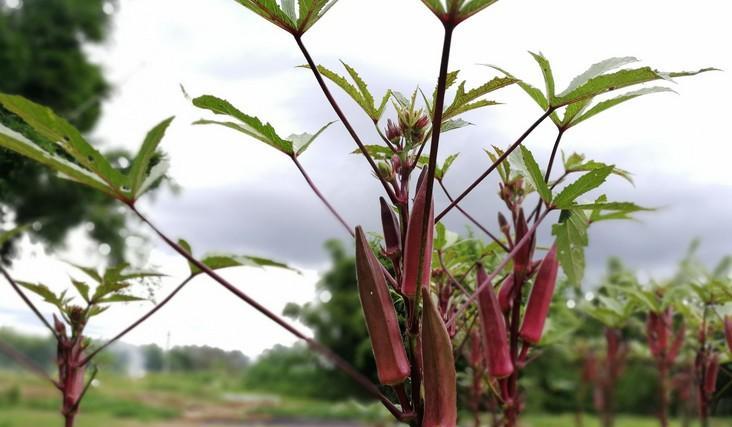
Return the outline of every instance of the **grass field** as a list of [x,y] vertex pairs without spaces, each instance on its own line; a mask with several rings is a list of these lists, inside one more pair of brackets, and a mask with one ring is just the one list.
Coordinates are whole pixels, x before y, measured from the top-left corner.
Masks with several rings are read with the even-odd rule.
[[[104,375],[89,393],[77,422],[77,427],[247,427],[262,426],[303,427],[328,426],[332,427],[351,426],[392,426],[388,415],[379,405],[364,405],[353,402],[336,403],[301,400],[250,393],[232,393],[223,381],[206,375],[153,375],[137,380]],[[62,424],[57,412],[58,398],[55,390],[37,379],[14,373],[0,371],[0,427],[54,427]],[[577,427],[575,415],[526,415],[522,421],[522,427]],[[625,417],[620,416],[615,427],[654,427],[659,424],[653,418]],[[597,419],[584,415],[582,427],[599,427]],[[732,427],[732,420],[714,420],[712,427]],[[681,423],[673,423],[672,427],[680,427]]]

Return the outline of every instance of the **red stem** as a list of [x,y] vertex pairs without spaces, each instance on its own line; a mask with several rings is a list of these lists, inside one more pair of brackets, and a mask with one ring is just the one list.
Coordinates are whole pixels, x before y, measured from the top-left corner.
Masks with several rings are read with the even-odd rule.
[[128,205],[133,212],[145,223],[168,245],[186,259],[233,294],[299,339],[305,341],[310,348],[323,356],[356,382],[370,394],[380,400],[390,413],[400,421],[405,419],[405,415],[372,383],[345,360],[317,341],[308,337],[289,323],[234,286],[209,267],[194,257],[178,244],[163,233],[149,220],[132,205]]
[[435,217],[435,221],[438,222],[454,207],[491,173],[524,141],[543,120],[553,113],[554,109],[550,108],[525,131],[509,148],[506,152],[502,155],[480,176],[464,191],[439,214]]
[[495,278],[508,264],[511,260],[522,247],[530,242],[538,227],[551,210],[548,210],[541,214],[539,218],[532,226],[529,230],[514,246],[508,254],[496,268],[486,279],[483,283],[478,284],[475,291],[461,307],[452,319],[448,323],[448,325],[457,320],[476,299],[478,294],[487,286],[490,286]]
[[[554,143],[547,169],[544,178],[545,183],[549,183],[550,178],[553,166],[555,160],[559,145],[563,136],[565,130],[560,129]],[[540,197],[535,209],[535,213],[534,220],[538,218],[541,212],[543,201]]]
[[[478,228],[486,234],[497,244],[506,252],[509,252],[510,250],[506,245],[485,227],[480,223],[476,220],[466,211],[458,204],[454,206],[470,221]],[[455,201],[448,191],[444,184],[443,180],[439,179],[438,182],[443,191],[450,202]]]
[[33,311],[36,316],[46,327],[57,340],[59,338],[55,330],[30,300],[17,283],[7,272],[1,265],[0,267],[0,272],[10,284],[15,291],[21,298],[29,308]]
[[164,299],[136,321],[114,337],[106,342],[91,353],[79,364],[82,366],[88,364],[96,355],[117,341],[136,328],[163,307],[187,284],[196,276],[191,275],[181,283]]
[[377,165],[371,156],[366,150],[365,146],[333,96],[327,86],[315,63],[301,39],[301,35],[294,34],[294,37],[320,87],[334,111],[341,121],[352,138],[359,148],[371,167],[384,188],[392,203],[397,203],[397,199],[395,193],[389,186],[388,182],[382,177]]
[[33,361],[4,342],[0,340],[0,351],[19,365],[25,368],[44,380],[51,382],[56,388],[60,388],[60,384],[52,378],[39,366]]
[[298,169],[301,173],[308,184],[319,199],[324,203],[327,208],[337,219],[345,228],[349,234],[353,237],[355,236],[354,230],[343,218],[323,195],[319,190],[317,186],[312,180],[296,156],[292,154],[291,158]]

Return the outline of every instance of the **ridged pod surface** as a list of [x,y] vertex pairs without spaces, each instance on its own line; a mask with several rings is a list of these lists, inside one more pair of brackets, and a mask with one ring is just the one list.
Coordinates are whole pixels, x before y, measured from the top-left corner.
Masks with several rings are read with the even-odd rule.
[[382,384],[393,385],[402,383],[410,375],[410,367],[405,350],[395,310],[379,263],[372,251],[361,227],[356,227],[356,259],[358,286],[361,303],[376,362],[379,380]]
[[521,326],[520,335],[523,341],[533,344],[537,344],[541,339],[546,319],[548,315],[556,284],[559,265],[557,255],[557,248],[554,244],[541,263],[526,308],[523,321]]
[[424,411],[422,427],[455,427],[457,423],[457,389],[455,365],[452,345],[445,325],[427,289],[422,289],[423,306],[422,317],[421,339],[424,394]]
[[[478,293],[478,301],[481,325],[484,340],[483,345],[488,372],[493,378],[503,378],[512,374],[514,369],[511,359],[505,320],[493,288],[492,284],[488,284]],[[487,277],[483,266],[479,264],[477,268],[477,280],[478,286],[486,281]]]
[[420,249],[422,242],[421,236],[423,225],[424,214],[427,205],[426,201],[427,179],[422,179],[416,193],[407,229],[406,239],[404,251],[403,271],[404,277],[402,287],[402,292],[412,299],[416,295],[419,283],[421,283],[425,286],[429,286],[431,271],[433,242],[434,226],[434,212],[433,203],[429,203],[430,207],[429,222],[427,229],[426,243],[424,249],[424,258],[421,273],[418,271],[420,266]]

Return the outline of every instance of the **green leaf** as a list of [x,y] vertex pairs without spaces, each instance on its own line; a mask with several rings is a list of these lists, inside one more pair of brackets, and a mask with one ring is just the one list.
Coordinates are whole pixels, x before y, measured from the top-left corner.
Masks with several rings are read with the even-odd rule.
[[602,168],[591,171],[581,177],[573,183],[564,188],[554,199],[553,204],[560,209],[567,209],[571,207],[573,202],[580,196],[600,186],[612,172],[615,166],[607,166]]
[[648,67],[643,67],[636,69],[627,69],[608,74],[604,74],[590,79],[585,83],[573,90],[558,97],[553,105],[559,107],[590,98],[609,92],[631,86],[657,80],[664,79],[664,80],[675,77],[691,76],[710,71],[717,70],[713,68],[707,68],[691,72],[679,72],[667,73],[658,71]]
[[103,180],[92,171],[63,157],[42,148],[23,135],[1,124],[0,125],[0,147],[10,150],[52,169],[62,178],[74,181],[90,187],[114,197],[118,197],[117,191],[108,183]]
[[128,177],[131,190],[132,198],[136,199],[162,176],[158,171],[153,172],[150,166],[152,160],[161,141],[174,117],[170,117],[157,125],[148,133],[138,153],[133,161]]
[[448,248],[458,242],[459,236],[457,233],[447,230],[443,223],[437,223],[435,226],[435,231],[434,245],[435,249],[442,250]]
[[207,255],[200,261],[213,270],[235,267],[272,267],[281,268],[300,273],[298,270],[290,267],[286,264],[265,258],[253,256],[225,255]]
[[613,57],[599,62],[592,65],[584,72],[572,80],[569,85],[559,96],[563,96],[588,82],[591,79],[615,69],[631,63],[637,62],[639,60],[634,57]]
[[57,115],[50,109],[30,101],[20,96],[0,94],[0,103],[6,109],[18,116],[41,136],[57,145],[65,152],[73,158],[75,162],[94,174],[109,186],[118,192],[125,181],[121,173],[112,167],[108,160],[89,144],[82,136],[79,131],[65,120]]
[[193,100],[193,104],[200,108],[209,110],[218,115],[226,115],[239,121],[237,122],[223,122],[207,120],[200,120],[193,123],[196,124],[216,124],[232,128],[259,140],[288,155],[294,155],[292,142],[284,139],[280,137],[270,123],[263,124],[257,117],[250,116],[240,111],[227,101],[210,95],[204,95]]
[[[366,151],[373,159],[378,160],[390,160],[395,153],[391,148],[385,146],[377,145],[365,145],[364,147]],[[362,149],[358,148],[350,153],[352,154],[362,154]]]
[[497,77],[480,86],[465,92],[465,81],[461,82],[451,105],[444,110],[443,117],[443,121],[454,117],[468,111],[483,107],[498,104],[494,101],[484,100],[479,100],[479,98],[498,89],[508,86],[517,82],[516,78],[508,77]]
[[534,188],[536,188],[541,198],[547,203],[551,203],[552,197],[552,193],[544,179],[543,175],[533,155],[527,147],[521,145],[521,154],[529,176],[527,177],[532,181]]
[[[590,222],[597,222],[605,220],[618,219],[630,219],[632,213],[653,211],[655,209],[645,208],[630,202],[603,202],[605,201],[588,204],[583,204],[575,205],[575,208],[580,209],[591,210]],[[610,212],[609,214],[605,214],[604,212]]]
[[[461,70],[450,71],[446,76],[446,90],[450,89],[457,81],[460,71]],[[427,102],[426,96],[425,98],[425,102],[428,108],[432,114],[432,107],[436,101],[438,89],[436,85],[433,92],[433,93],[431,102]],[[424,98],[424,93],[423,96]]]
[[[584,155],[577,153],[573,153],[568,157],[565,158],[564,153],[562,153],[565,171],[569,173],[585,171],[591,171],[604,168],[609,166],[607,164],[591,160],[586,160]],[[622,177],[630,183],[633,184],[632,174],[626,170],[614,167],[612,173],[613,174]]]
[[305,152],[315,139],[331,125],[336,122],[333,121],[326,124],[313,135],[307,133],[297,134],[290,135],[287,139],[291,141],[295,156],[298,156]]
[[446,11],[444,5],[442,4],[442,0],[422,0],[423,4],[425,4],[438,18],[443,19],[446,15]]
[[552,226],[552,233],[556,238],[558,260],[569,281],[577,286],[581,285],[584,274],[585,266],[585,260],[584,251],[588,244],[588,237],[587,233],[588,223],[587,217],[581,209],[573,209],[571,210],[563,210],[560,216],[560,222]]
[[[508,77],[516,79],[518,85],[543,111],[547,111],[549,108],[549,102],[541,90],[524,81],[517,78],[502,68],[493,65],[483,64],[499,71]],[[561,123],[556,114],[557,113],[552,113],[550,116],[554,123],[558,125]]]
[[86,267],[71,263],[68,264],[72,266],[83,272],[88,276],[97,282],[100,283],[104,280],[102,277],[96,269],[88,267]]
[[452,164],[456,159],[459,155],[459,152],[454,154],[450,155],[446,158],[441,167],[438,164],[435,171],[435,176],[437,180],[442,180],[445,176]]
[[530,53],[534,59],[539,65],[541,69],[546,87],[546,91],[545,95],[548,100],[552,105],[555,98],[555,85],[553,73],[549,61],[541,53],[535,54],[537,53],[530,52]]
[[84,282],[71,279],[71,281],[73,285],[76,289],[81,297],[89,304],[90,300],[89,293],[90,289],[89,285]]
[[0,231],[0,248],[7,242],[15,237],[20,235],[31,227],[28,225],[25,225],[17,227],[7,231]]
[[[376,105],[374,98],[368,89],[368,85],[363,81],[354,68],[342,61],[341,62],[356,85],[351,84],[346,78],[321,65],[316,66],[319,72],[338,86],[358,104],[374,122],[378,122],[383,114],[388,100],[391,95],[391,91],[387,91],[386,95],[383,97],[379,106]],[[311,68],[307,65],[303,65],[302,68]]]
[[296,32],[297,28],[296,19],[292,18],[280,8],[275,0],[235,0],[239,3],[250,10],[256,13],[268,21],[291,33]]
[[96,301],[97,304],[111,303],[122,302],[130,302],[145,301],[145,298],[136,297],[131,295],[121,294],[115,294],[108,296]]
[[451,120],[444,121],[441,128],[441,132],[444,133],[449,131],[454,130],[473,125],[473,123],[468,122],[462,119],[449,119]]
[[56,306],[59,310],[63,311],[63,307],[69,301],[62,296],[64,295],[59,296],[54,293],[46,286],[42,284],[37,284],[21,281],[16,282],[24,288],[34,293],[42,298],[46,302]]
[[[183,239],[179,239],[177,243],[180,246],[189,254],[193,257],[193,252],[191,247],[189,243],[185,240]],[[201,273],[201,271],[196,265],[189,261],[188,263],[190,271],[191,276]]]
[[499,0],[470,0],[464,4],[460,10],[459,17],[459,21],[463,21],[467,19],[481,11],[497,2]]
[[[626,101],[648,94],[666,92],[670,92],[677,93],[673,90],[665,87],[650,87],[627,93],[598,103],[582,114],[569,121],[570,128],[600,113]],[[574,105],[578,105],[579,103],[569,105],[568,109]]]
[[117,293],[130,287],[131,286],[129,283],[121,282],[104,282],[96,288],[91,300],[94,303],[98,303],[97,302],[111,294]]
[[636,286],[632,287],[625,286],[607,285],[608,288],[614,289],[629,296],[635,301],[643,305],[651,311],[654,312],[659,312],[661,308],[660,304],[656,297],[656,295],[653,290],[644,290]]

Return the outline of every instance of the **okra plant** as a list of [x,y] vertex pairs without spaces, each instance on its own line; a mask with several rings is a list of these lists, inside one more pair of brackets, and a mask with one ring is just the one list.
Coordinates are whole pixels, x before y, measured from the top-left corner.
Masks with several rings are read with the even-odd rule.
[[[132,294],[131,289],[140,287],[141,282],[161,278],[162,274],[152,271],[132,271],[127,264],[107,268],[102,273],[93,267],[73,266],[86,276],[87,280],[70,279],[76,294],[75,298],[70,288],[57,293],[44,284],[16,280],[0,265],[0,273],[17,294],[48,330],[56,341],[57,345],[56,361],[57,373],[56,377],[49,376],[46,370],[0,340],[0,352],[42,378],[61,392],[61,412],[66,427],[73,426],[84,398],[99,370],[93,362],[97,355],[138,327],[167,304],[195,277],[202,272],[191,264],[189,275],[163,299],[154,305],[151,309],[112,338],[97,344],[84,333],[91,319],[106,311],[113,304],[146,300]],[[259,257],[217,254],[204,257],[203,261],[214,269],[242,266],[260,266],[290,268],[285,264]],[[53,314],[51,323],[24,291],[29,291],[54,307],[58,315]],[[22,233],[26,227],[19,227],[0,235],[0,246],[9,239]]]
[[[28,125],[31,131],[0,124],[0,145],[56,169],[62,177],[95,188],[120,201],[194,267],[323,355],[381,402],[398,421],[414,426],[456,426],[458,414],[456,358],[464,357],[463,345],[469,341],[473,349],[471,363],[481,368],[475,383],[490,393],[501,409],[500,426],[515,427],[526,398],[519,385],[520,373],[541,345],[560,266],[570,282],[579,285],[583,279],[588,226],[599,221],[627,218],[644,209],[632,203],[609,201],[605,195],[588,199],[612,174],[627,177],[626,172],[612,165],[585,159],[581,154],[564,155],[561,175],[553,174],[561,141],[570,129],[623,102],[651,93],[669,91],[668,87],[647,87],[650,82],[668,83],[671,79],[706,72],[662,72],[647,66],[631,67],[636,58],[612,58],[593,65],[558,92],[549,60],[540,54],[532,54],[543,75],[544,91],[498,67],[485,68],[486,74],[500,74],[471,89],[449,65],[453,34],[463,22],[494,4],[497,0],[421,0],[442,25],[443,37],[436,88],[429,94],[417,89],[409,97],[393,90],[376,99],[355,69],[343,62],[347,77],[315,61],[302,38],[325,15],[337,0],[235,0],[243,6],[290,34],[302,53],[308,70],[366,162],[383,189],[384,198],[363,204],[382,219],[385,247],[375,254],[362,228],[351,226],[318,188],[300,159],[329,123],[314,134],[281,135],[272,126],[221,97],[205,95],[194,98],[192,104],[214,115],[195,124],[224,126],[268,145],[289,157],[315,194],[355,239],[359,293],[377,365],[380,385],[374,384],[347,362],[221,277],[211,259],[198,260],[183,242],[176,242],[137,209],[137,202],[147,189],[164,176],[168,161],[155,155],[170,118],[151,131],[129,171],[115,168],[69,124],[46,108],[13,95],[0,95],[0,105]],[[541,107],[541,114],[509,145],[486,147],[488,164],[470,186],[452,197],[445,176],[457,165],[454,153],[439,163],[442,136],[468,125],[462,114],[498,104],[487,96],[514,84],[522,89]],[[506,208],[492,214],[498,217],[497,231],[492,232],[459,204],[495,170],[500,176],[498,195]],[[477,256],[453,256],[461,253],[454,236],[439,223],[455,207],[488,236],[489,242]],[[542,168],[523,142],[548,117],[558,130],[550,158]],[[373,124],[373,129],[357,130],[331,94],[332,85],[344,91],[364,112]],[[537,231],[553,219],[551,241],[539,242]],[[451,202],[443,207],[434,205],[436,182]]]

